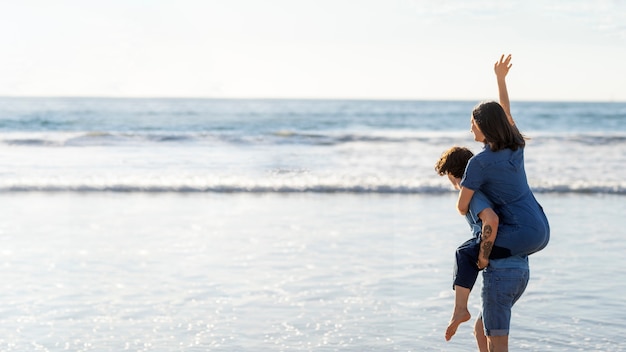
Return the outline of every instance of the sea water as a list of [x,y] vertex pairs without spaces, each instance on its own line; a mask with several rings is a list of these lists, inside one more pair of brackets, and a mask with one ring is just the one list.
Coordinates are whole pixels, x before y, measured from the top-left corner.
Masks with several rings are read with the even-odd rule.
[[[0,98],[0,151],[4,167],[0,172],[0,190],[13,191],[95,191],[304,192],[401,193],[450,192],[446,179],[433,176],[433,166],[442,151],[453,145],[465,145],[478,152],[481,148],[469,132],[469,115],[475,102],[237,100],[149,99],[54,99]],[[513,114],[521,131],[531,138],[526,151],[526,166],[530,184],[536,191],[545,192],[625,194],[626,181],[619,171],[626,163],[626,103],[523,103],[513,104]]]
[[[455,194],[443,178],[436,175],[433,166],[442,151],[454,144],[481,150],[469,132],[469,113],[475,102],[108,99],[3,98],[0,102],[0,276],[0,350],[5,351],[286,351],[472,351],[471,322],[463,325],[450,343],[442,338],[452,309],[451,275],[454,249],[470,235],[464,220],[454,210]],[[514,308],[510,343],[513,349],[537,351],[623,351],[625,269],[623,231],[626,224],[625,182],[621,174],[626,156],[626,103],[539,103],[525,102],[512,105],[519,128],[531,138],[525,151],[528,180],[551,221],[552,241],[546,249],[530,258],[531,280],[526,293]],[[480,281],[470,301],[472,315],[478,314]]]

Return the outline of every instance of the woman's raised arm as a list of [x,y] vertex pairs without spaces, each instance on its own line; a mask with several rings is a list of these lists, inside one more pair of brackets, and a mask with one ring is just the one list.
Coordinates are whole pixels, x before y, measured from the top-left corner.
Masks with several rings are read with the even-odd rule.
[[510,103],[506,83],[506,77],[512,65],[511,63],[510,65],[511,57],[510,53],[506,58],[503,54],[499,60],[494,65],[494,69],[497,79],[498,88],[499,94],[499,102],[506,114],[509,122],[514,127],[515,123],[512,117],[510,109]]

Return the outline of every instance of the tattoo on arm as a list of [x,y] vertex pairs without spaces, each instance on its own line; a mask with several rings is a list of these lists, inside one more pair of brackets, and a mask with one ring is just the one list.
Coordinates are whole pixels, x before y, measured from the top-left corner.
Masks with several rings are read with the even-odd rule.
[[483,258],[488,260],[493,247],[493,241],[489,240],[491,238],[492,232],[492,227],[488,224],[483,227],[482,236],[482,245],[481,245],[483,252]]
[[482,239],[485,240],[489,239],[491,236],[493,231],[491,225],[487,224],[483,226],[482,233]]
[[489,241],[487,242],[483,242],[482,246],[483,252],[483,258],[488,260],[493,247],[493,242]]

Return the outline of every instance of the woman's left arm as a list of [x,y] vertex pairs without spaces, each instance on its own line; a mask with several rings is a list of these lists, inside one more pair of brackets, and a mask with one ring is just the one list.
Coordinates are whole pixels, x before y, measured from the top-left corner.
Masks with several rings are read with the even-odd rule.
[[466,215],[469,210],[469,205],[471,200],[474,193],[474,192],[475,191],[465,187],[462,187],[459,193],[459,197],[457,203],[457,209],[461,215]]
[[506,82],[506,77],[512,65],[510,62],[512,57],[510,54],[506,58],[503,54],[499,60],[494,65],[494,70],[497,78],[497,82],[499,95],[499,103],[505,111],[508,121],[514,127],[515,123],[511,113],[510,106],[510,102]]

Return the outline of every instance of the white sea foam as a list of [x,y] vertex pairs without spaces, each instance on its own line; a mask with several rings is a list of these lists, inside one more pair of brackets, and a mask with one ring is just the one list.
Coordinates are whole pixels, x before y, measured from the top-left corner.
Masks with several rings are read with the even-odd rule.
[[[25,101],[7,99],[11,104],[0,105],[0,191],[222,192],[419,193],[442,193],[450,190],[446,180],[435,174],[433,165],[443,151],[453,145],[469,146],[476,153],[482,146],[472,140],[466,116],[472,105],[467,102],[287,101],[155,100],[78,99],[72,100],[36,99]],[[624,194],[624,179],[619,171],[626,163],[626,109],[617,104],[522,103],[517,125],[528,127],[524,133],[531,137],[525,151],[527,175],[532,188],[539,192]]]

